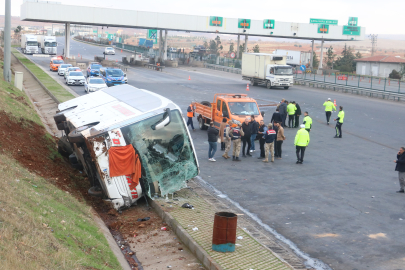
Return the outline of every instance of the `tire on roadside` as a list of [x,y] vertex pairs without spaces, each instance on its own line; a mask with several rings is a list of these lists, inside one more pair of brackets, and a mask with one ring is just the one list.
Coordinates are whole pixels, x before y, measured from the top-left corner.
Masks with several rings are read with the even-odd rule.
[[73,152],[73,150],[66,136],[62,136],[58,141],[58,151],[61,155],[65,157],[69,157]]

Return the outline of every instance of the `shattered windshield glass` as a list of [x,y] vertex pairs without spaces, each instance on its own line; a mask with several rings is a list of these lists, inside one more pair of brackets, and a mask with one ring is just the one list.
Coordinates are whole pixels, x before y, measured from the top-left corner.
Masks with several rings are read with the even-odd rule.
[[154,188],[157,180],[159,184],[162,196],[172,193],[186,186],[185,181],[190,179],[198,175],[198,169],[197,164],[191,143],[179,110],[171,110],[171,122],[166,126],[160,129],[153,130],[152,126],[162,120],[165,115],[161,114],[131,125],[121,129],[127,144],[132,144],[140,156],[143,169],[142,179],[147,181],[149,185],[147,192],[152,199],[155,192]]
[[232,115],[258,115],[259,113],[257,105],[255,102],[230,102],[228,105]]

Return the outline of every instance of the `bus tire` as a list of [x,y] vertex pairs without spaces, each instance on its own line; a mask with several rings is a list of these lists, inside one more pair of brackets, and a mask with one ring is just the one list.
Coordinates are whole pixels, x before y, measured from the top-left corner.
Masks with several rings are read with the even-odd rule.
[[289,89],[289,86],[285,86],[284,89],[287,90]]

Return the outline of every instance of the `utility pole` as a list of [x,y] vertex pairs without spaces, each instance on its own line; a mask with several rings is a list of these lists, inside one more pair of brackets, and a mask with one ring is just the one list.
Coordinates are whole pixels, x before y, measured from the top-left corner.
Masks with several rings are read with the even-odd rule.
[[369,37],[371,41],[372,47],[371,56],[373,56],[377,50],[377,39],[378,35],[371,34],[373,35],[369,35]]
[[11,0],[5,0],[5,17],[4,38],[4,57],[3,76],[5,81],[10,82],[12,77],[11,74],[10,66],[11,60]]

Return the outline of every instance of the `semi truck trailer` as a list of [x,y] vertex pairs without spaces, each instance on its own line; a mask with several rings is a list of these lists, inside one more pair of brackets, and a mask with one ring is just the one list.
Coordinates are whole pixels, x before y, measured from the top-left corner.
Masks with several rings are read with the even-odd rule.
[[36,35],[24,34],[21,36],[21,49],[24,54],[37,54],[38,52],[38,43]]
[[294,84],[293,77],[292,67],[286,64],[286,56],[272,54],[256,53],[243,53],[242,58],[242,79],[247,80],[251,82],[253,86],[257,86],[259,84],[265,85],[269,89],[276,87],[284,87],[284,89],[287,89]]
[[309,52],[300,51],[286,50],[277,50],[272,53],[278,55],[286,56],[286,64],[297,67],[298,66],[305,65],[309,65],[311,61],[311,53]]

